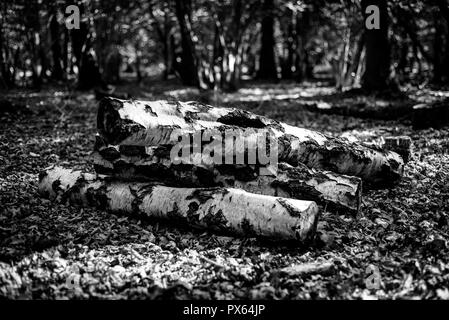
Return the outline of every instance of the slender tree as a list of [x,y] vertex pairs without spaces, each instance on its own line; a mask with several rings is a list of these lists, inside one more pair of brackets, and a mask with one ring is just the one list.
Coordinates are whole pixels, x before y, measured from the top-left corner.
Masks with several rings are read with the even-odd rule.
[[391,83],[390,78],[390,66],[391,62],[390,57],[390,45],[388,37],[389,20],[388,15],[387,0],[361,0],[361,6],[365,21],[369,18],[376,19],[375,12],[374,16],[366,9],[370,6],[376,6],[379,10],[379,26],[378,24],[379,29],[373,28],[367,28],[367,24],[365,22],[365,44],[366,48],[365,69],[362,79],[362,88],[367,91],[371,91],[384,90],[390,88]]
[[9,49],[6,44],[6,34],[5,29],[7,28],[6,17],[6,3],[2,3],[0,9],[1,10],[0,15],[0,87],[11,88],[14,84],[14,80],[12,76],[8,67],[8,61]]
[[436,0],[439,11],[438,13],[435,13],[435,26],[434,55],[433,59],[434,69],[434,82],[441,84],[444,83],[449,83],[449,3],[445,0]]
[[264,0],[262,8],[263,12],[263,16],[261,26],[261,44],[259,65],[259,69],[257,75],[258,78],[264,80],[278,80],[277,67],[275,53],[274,25],[274,0]]
[[[77,87],[81,90],[88,90],[93,88],[102,84],[102,81],[97,59],[92,47],[92,38],[90,20],[87,21],[83,20],[80,23],[80,29],[71,29],[71,39],[73,54],[76,59],[76,65],[78,69],[78,82]],[[85,13],[84,6],[80,6],[80,12],[82,16]]]
[[286,7],[283,15],[284,17],[280,19],[280,25],[283,35],[283,43],[282,54],[280,59],[281,63],[281,71],[282,79],[291,79],[293,75],[294,58],[295,50],[295,44],[294,39],[296,35],[295,32],[294,16],[293,12],[290,8]]
[[175,0],[175,6],[176,16],[180,27],[181,43],[181,61],[178,69],[182,82],[187,85],[199,86],[198,63],[195,52],[195,48],[192,35],[191,17],[192,5],[191,0]]
[[61,50],[60,37],[60,26],[57,17],[57,13],[54,8],[50,19],[50,23],[49,28],[50,26],[51,44],[51,49],[52,53],[53,63],[52,77],[57,80],[62,80],[63,78],[62,54]]
[[309,52],[307,46],[309,39],[309,34],[312,28],[312,13],[310,8],[306,7],[302,12],[296,12],[295,25],[295,31],[296,35],[295,40],[295,53],[296,53],[294,62],[295,66],[296,74],[295,78],[299,82],[304,80],[313,78],[313,66],[310,61]]
[[151,1],[149,3],[149,13],[152,21],[151,22],[153,27],[156,32],[159,39],[162,45],[162,52],[164,64],[163,79],[167,80],[170,74],[173,74],[173,56],[172,39],[172,32],[173,26],[171,22],[171,15],[170,8],[168,0],[162,1],[157,1],[161,6],[160,14],[162,17],[156,16],[155,12],[155,8],[156,4]]

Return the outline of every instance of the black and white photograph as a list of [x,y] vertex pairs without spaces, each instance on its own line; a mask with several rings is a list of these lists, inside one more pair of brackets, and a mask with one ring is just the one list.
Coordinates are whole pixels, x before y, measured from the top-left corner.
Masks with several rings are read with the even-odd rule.
[[322,300],[449,300],[449,0],[0,0],[0,300],[156,300],[177,303],[170,311],[176,319],[230,318],[237,316],[259,319],[282,308],[276,303]]

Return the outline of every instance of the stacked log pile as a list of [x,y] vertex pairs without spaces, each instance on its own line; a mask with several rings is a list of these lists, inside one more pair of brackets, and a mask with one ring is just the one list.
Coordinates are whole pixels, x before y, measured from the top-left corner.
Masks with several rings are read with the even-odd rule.
[[[272,238],[305,241],[313,237],[321,209],[327,209],[357,215],[360,210],[362,183],[375,186],[392,185],[402,177],[404,162],[400,155],[394,152],[324,135],[318,132],[296,127],[237,109],[229,108],[218,108],[196,102],[134,101],[105,98],[100,103],[97,120],[98,132],[92,158],[96,174],[92,174],[56,167],[41,173],[39,191],[43,196],[77,205],[88,205],[115,212],[122,212],[171,220],[197,228],[231,232],[236,234],[268,236]],[[275,139],[266,145],[276,145],[277,149],[270,149],[270,158],[275,157],[276,170],[272,171],[273,163],[250,162],[241,164],[204,161],[180,162],[173,158],[173,151],[179,143],[180,134],[191,138],[198,134],[220,133],[231,131],[238,137],[244,137],[242,145],[235,144],[232,150],[223,143],[223,154],[231,153],[244,146],[257,144],[256,136],[259,130],[267,130]],[[192,157],[199,156],[213,140],[191,147]],[[249,155],[245,154],[244,159],[249,160]]]
[[260,175],[258,170],[254,166],[234,165],[213,165],[173,164],[169,157],[168,147],[162,146],[138,149],[122,148],[115,146],[105,145],[101,137],[97,136],[97,142],[92,157],[96,172],[114,177],[120,180],[129,181],[155,182],[162,181],[169,186],[196,187],[216,187],[239,188],[249,192],[267,195],[306,200],[311,200],[329,205],[333,209],[346,210],[353,214],[357,214],[361,200],[361,179],[354,177],[337,174],[329,171],[319,171],[309,168],[302,164],[294,167],[286,163],[279,163],[276,176],[266,175]]
[[279,149],[278,154],[279,162],[285,162],[295,166],[302,163],[311,168],[333,171],[342,174],[357,176],[368,182],[376,184],[395,183],[403,174],[403,159],[395,152],[371,149],[356,143],[349,143],[341,139],[330,137],[315,131],[296,127],[245,111],[233,108],[216,108],[196,102],[189,103],[161,101],[148,102],[136,101],[126,101],[114,99],[105,99],[100,102],[97,125],[100,134],[108,144],[116,145],[149,146],[167,145],[172,146],[178,142],[175,132],[189,133],[193,134],[200,130],[216,130],[220,131],[233,130],[243,136],[250,134],[251,130],[260,129],[271,130],[277,139]]

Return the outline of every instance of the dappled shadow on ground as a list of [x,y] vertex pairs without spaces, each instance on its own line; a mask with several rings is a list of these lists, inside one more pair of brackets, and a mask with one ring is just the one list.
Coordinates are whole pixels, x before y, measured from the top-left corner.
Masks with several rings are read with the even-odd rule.
[[281,83],[276,85],[259,83],[249,83],[235,93],[207,92],[201,93],[197,90],[192,88],[171,89],[161,93],[183,100],[196,99],[200,98],[204,102],[211,104],[242,108],[257,112],[269,112],[278,107],[285,112],[296,112],[303,113],[308,111],[316,113],[371,119],[409,121],[412,113],[412,107],[419,103],[412,95],[405,92],[386,91],[375,94],[367,95],[359,89],[338,92],[335,88],[319,82],[303,83],[300,87],[295,83]]
[[[412,161],[407,165],[405,177],[399,185],[391,189],[364,192],[363,216],[359,219],[327,212],[322,215],[317,240],[308,248],[297,248],[289,244],[268,242],[251,238],[243,239],[181,228],[168,224],[111,214],[93,209],[72,207],[52,203],[36,196],[38,172],[51,164],[61,163],[91,171],[88,157],[94,143],[96,103],[93,93],[77,93],[56,89],[39,92],[16,92],[5,96],[29,106],[32,114],[0,114],[0,296],[14,298],[212,298],[275,298],[288,299],[377,297],[382,298],[448,298],[449,265],[447,245],[449,228],[449,186],[449,130],[412,131],[406,122],[361,119],[339,115],[325,115],[297,106],[305,101],[322,100],[333,94],[332,89],[313,86],[280,85],[272,86],[256,84],[253,88],[249,85],[237,93],[222,95],[220,99],[224,105],[233,103],[257,113],[331,134],[338,134],[355,129],[369,130],[378,134],[408,134],[416,144]],[[134,89],[133,96],[151,99],[167,98],[197,99],[199,94],[192,89],[179,87],[159,87]],[[325,272],[282,274],[282,268],[310,262],[316,263],[331,262],[333,268]],[[367,288],[365,282],[369,263],[379,268],[382,281],[378,290]],[[413,100],[434,99],[434,92],[414,93]],[[282,95],[291,93],[305,96],[283,99]],[[256,98],[269,93],[269,99]],[[248,100],[253,93],[255,103]]]

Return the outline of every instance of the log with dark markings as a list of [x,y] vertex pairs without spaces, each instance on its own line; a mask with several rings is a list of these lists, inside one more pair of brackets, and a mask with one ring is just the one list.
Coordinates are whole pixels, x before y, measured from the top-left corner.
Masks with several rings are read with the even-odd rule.
[[294,240],[305,242],[312,238],[316,228],[319,213],[319,209],[315,202],[283,198],[249,193],[239,189],[227,188],[178,188],[156,185],[149,183],[111,181],[94,175],[59,167],[55,167],[41,173],[38,190],[41,196],[66,202],[73,205],[90,206],[105,210],[168,220],[197,228],[226,232],[247,236],[263,236],[283,240]]
[[314,131],[296,127],[245,111],[231,108],[217,108],[196,102],[142,101],[133,101],[113,99],[103,99],[100,103],[97,121],[99,132],[107,143],[117,145],[150,146],[166,145],[171,146],[179,142],[174,132],[190,134],[200,131],[214,130],[223,131],[227,129],[234,129],[242,136],[250,136],[254,132],[261,129],[269,130],[277,138],[278,146],[278,160],[296,166],[301,162],[311,168],[333,171],[337,173],[360,177],[371,184],[386,185],[393,183],[399,180],[403,173],[404,164],[401,158],[396,152],[377,150],[355,143],[350,143],[342,139],[330,137]]
[[327,171],[321,171],[307,168],[303,163],[295,167],[285,163],[280,163],[276,175],[260,175],[259,169],[255,166],[236,166],[232,165],[198,166],[186,164],[173,164],[167,156],[168,152],[166,147],[161,146],[148,148],[142,147],[106,146],[97,141],[96,150],[92,155],[93,164],[97,173],[111,176],[123,181],[153,181],[172,186],[195,187],[219,187],[239,188],[249,192],[305,200],[312,200],[328,208],[356,215],[359,211],[361,199],[362,182],[360,178],[342,175]]
[[380,150],[391,151],[395,152],[401,156],[404,162],[404,163],[408,163],[412,155],[413,149],[413,144],[412,139],[408,136],[401,136],[379,135],[378,133],[367,130],[368,131],[362,131],[352,130],[342,134],[341,137],[347,139],[352,142],[356,142],[374,149]]

